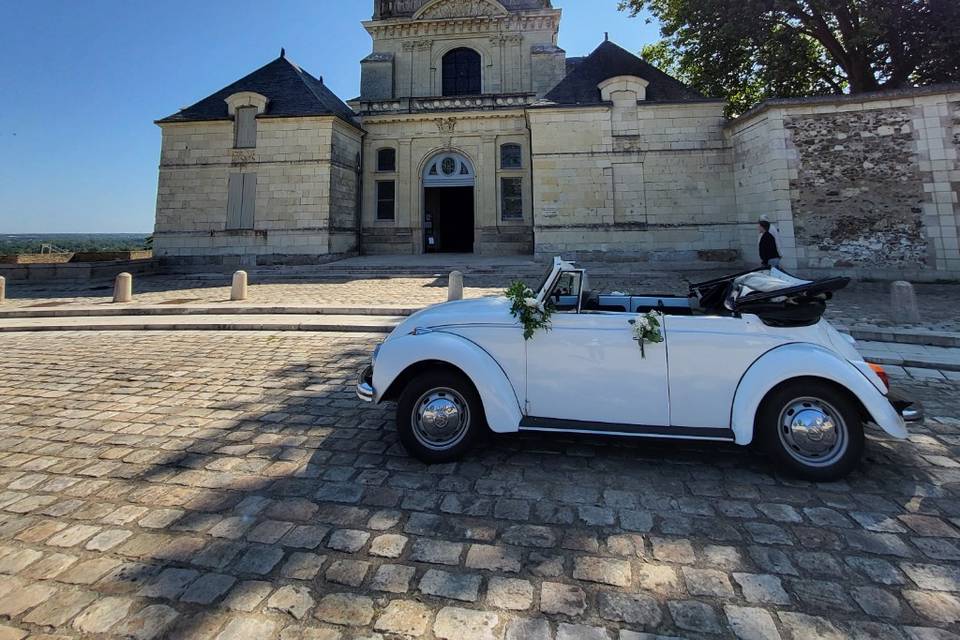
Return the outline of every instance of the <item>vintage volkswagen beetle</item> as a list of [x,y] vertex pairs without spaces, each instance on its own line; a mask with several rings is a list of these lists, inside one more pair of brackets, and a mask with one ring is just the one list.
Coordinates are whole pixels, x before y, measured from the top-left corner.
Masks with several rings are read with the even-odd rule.
[[[528,341],[505,296],[466,300],[431,307],[404,320],[374,352],[372,364],[359,374],[357,396],[368,402],[396,401],[399,437],[408,451],[427,464],[460,459],[484,428],[499,433],[530,431],[724,441],[744,445],[758,444],[792,473],[812,481],[841,478],[856,466],[864,448],[864,424],[873,423],[895,439],[907,437],[906,422],[923,420],[920,406],[892,396],[883,370],[864,361],[851,337],[840,333],[821,317],[832,294],[849,283],[845,277],[806,282],[778,270],[748,272],[691,286],[689,296],[633,295],[597,295],[590,291],[586,271],[556,257],[535,293],[537,302],[555,307],[549,331],[540,330]],[[652,310],[662,314],[662,343],[646,343],[641,357],[632,321]]]

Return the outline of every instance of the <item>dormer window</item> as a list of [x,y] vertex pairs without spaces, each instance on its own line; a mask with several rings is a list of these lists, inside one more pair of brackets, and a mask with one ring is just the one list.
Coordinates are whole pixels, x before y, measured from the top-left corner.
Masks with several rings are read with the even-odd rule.
[[235,119],[235,148],[242,149],[255,148],[257,137],[257,124],[256,120],[257,112],[257,107],[242,107],[237,109]]
[[457,48],[444,55],[442,62],[442,88],[444,97],[478,95],[482,93],[482,70],[480,53],[468,48]]

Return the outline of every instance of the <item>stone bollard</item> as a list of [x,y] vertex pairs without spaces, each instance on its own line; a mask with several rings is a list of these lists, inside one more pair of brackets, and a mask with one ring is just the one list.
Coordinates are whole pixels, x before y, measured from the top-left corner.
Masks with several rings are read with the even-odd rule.
[[920,322],[920,316],[916,297],[913,285],[905,281],[897,281],[892,284],[891,293],[891,313],[896,323],[905,324],[911,323],[915,324]]
[[115,303],[127,303],[132,302],[132,274],[124,272],[117,275],[115,282],[113,301]]
[[5,301],[5,277],[0,276],[0,304],[3,304]]
[[231,294],[231,301],[245,301],[248,296],[248,276],[247,272],[240,270],[233,275]]
[[464,287],[463,282],[463,274],[459,271],[452,271],[449,277],[449,282],[448,301],[463,300],[463,291]]

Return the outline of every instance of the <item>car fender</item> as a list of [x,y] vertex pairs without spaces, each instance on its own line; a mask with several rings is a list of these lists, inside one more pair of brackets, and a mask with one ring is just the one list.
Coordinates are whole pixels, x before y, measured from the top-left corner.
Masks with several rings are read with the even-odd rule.
[[377,390],[375,399],[378,404],[384,394],[402,373],[412,366],[425,361],[438,361],[447,363],[461,370],[473,383],[480,395],[488,425],[494,432],[505,433],[518,431],[522,415],[518,398],[506,374],[494,358],[476,344],[460,335],[434,330],[392,338],[383,344],[377,357],[373,374],[373,386]]
[[772,349],[756,360],[743,375],[735,393],[731,415],[731,425],[737,444],[746,445],[753,441],[756,414],[764,398],[775,387],[785,381],[800,377],[816,377],[832,381],[847,389],[858,398],[874,422],[890,435],[896,438],[906,438],[908,434],[903,420],[889,401],[862,372],[851,363],[824,347],[807,343],[792,343]]

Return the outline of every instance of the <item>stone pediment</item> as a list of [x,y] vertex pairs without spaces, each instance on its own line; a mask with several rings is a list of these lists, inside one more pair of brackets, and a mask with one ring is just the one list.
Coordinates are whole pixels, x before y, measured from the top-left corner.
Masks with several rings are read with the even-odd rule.
[[454,18],[489,17],[504,16],[509,14],[505,7],[494,0],[435,0],[426,4],[413,15],[415,20],[432,20]]

